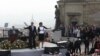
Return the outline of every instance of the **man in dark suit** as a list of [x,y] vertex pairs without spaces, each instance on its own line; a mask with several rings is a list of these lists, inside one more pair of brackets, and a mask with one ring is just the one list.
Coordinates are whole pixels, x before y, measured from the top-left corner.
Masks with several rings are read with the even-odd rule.
[[73,42],[71,42],[68,38],[68,43],[67,41],[68,45],[68,50],[72,55],[73,51]]
[[15,41],[18,37],[19,32],[18,29],[17,29],[13,26],[11,27],[13,28],[8,31],[9,40],[11,43]]
[[28,41],[29,39],[29,48],[33,49],[32,48],[32,47],[36,48],[36,44],[35,40],[37,32],[36,31],[36,25],[35,27],[33,22],[30,23],[32,24],[24,29],[29,29],[29,36]]
[[75,45],[75,53],[78,53],[78,49],[81,55],[81,40],[78,38],[75,42],[74,47]]

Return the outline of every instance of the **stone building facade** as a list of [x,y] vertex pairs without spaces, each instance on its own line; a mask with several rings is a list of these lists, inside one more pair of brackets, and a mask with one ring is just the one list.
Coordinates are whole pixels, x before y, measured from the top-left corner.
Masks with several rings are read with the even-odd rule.
[[90,24],[94,24],[92,25],[96,24],[94,25],[100,25],[100,0],[60,0],[57,2],[60,10],[60,19],[63,25],[64,24],[66,26],[73,25],[73,26],[77,24],[80,25],[85,23]]

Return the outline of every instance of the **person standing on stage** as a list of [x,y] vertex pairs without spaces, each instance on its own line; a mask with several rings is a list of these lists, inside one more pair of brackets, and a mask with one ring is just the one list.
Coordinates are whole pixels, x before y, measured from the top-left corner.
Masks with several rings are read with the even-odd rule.
[[42,42],[42,46],[43,48],[43,44],[45,37],[45,33],[46,35],[45,29],[48,29],[44,26],[43,25],[42,21],[41,23],[40,21],[38,29],[39,41]]
[[28,41],[29,39],[29,48],[33,49],[32,48],[32,47],[36,48],[36,44],[35,40],[37,32],[36,31],[36,25],[35,27],[33,22],[30,23],[32,24],[24,29],[29,29],[29,36]]

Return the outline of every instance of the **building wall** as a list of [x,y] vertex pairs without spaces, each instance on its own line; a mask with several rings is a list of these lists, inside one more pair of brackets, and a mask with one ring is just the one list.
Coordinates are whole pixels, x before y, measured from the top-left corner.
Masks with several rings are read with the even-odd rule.
[[[62,1],[58,2],[58,3],[60,10],[61,14],[60,18],[63,23],[68,26],[70,21],[69,22],[70,19],[67,14],[68,13],[79,13],[82,15],[78,16],[78,20],[79,24],[83,24],[85,22],[89,24],[100,24],[99,21],[100,23],[100,21],[96,20],[95,20],[97,16],[93,14],[98,14],[99,11],[100,13],[100,2],[97,2],[100,0],[90,0],[92,1],[88,0],[87,1],[89,2],[83,2],[85,3],[81,2],[77,2],[79,3],[74,2],[76,3],[72,2],[74,3],[67,2],[69,3],[64,2],[60,2]],[[93,15],[94,15],[94,17],[90,17]],[[99,16],[98,19],[100,19]]]
[[76,4],[72,3],[73,4],[66,4],[65,10],[66,8],[65,13],[65,17],[66,21],[65,19],[66,24],[70,25],[67,23],[71,23],[69,21],[70,19],[68,15],[68,13],[80,13],[81,14],[78,18],[79,23],[81,23],[83,18],[82,19],[83,13],[83,8],[81,4],[74,3]]
[[99,11],[100,13],[100,2],[93,2],[95,3],[90,3],[86,5],[85,10],[85,14],[86,12],[85,17],[86,15],[85,21],[89,23],[87,24],[91,24],[100,25],[100,23],[98,23],[98,21],[100,22],[100,20],[95,20],[98,19],[100,19],[100,17],[98,13]]

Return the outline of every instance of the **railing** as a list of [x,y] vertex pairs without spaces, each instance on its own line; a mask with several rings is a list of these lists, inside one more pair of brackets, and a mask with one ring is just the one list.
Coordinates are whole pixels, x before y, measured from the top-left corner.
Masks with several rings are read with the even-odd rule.
[[[0,29],[0,38],[8,38],[8,33],[9,29]],[[19,35],[24,36],[28,36],[28,30],[22,29],[18,29],[22,34],[23,35],[19,34]]]

